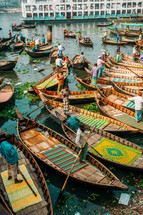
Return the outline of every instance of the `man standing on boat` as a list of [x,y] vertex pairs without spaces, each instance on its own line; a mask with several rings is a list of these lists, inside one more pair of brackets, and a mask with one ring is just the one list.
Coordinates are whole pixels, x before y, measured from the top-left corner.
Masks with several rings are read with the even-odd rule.
[[99,69],[99,73],[98,76],[101,77],[103,76],[104,69],[104,65],[102,64],[106,63],[100,58],[102,57],[98,56],[97,64]]
[[35,43],[36,49],[39,50],[39,38],[36,38]]
[[91,71],[92,78],[91,81],[91,85],[96,88],[97,84],[97,81],[99,72],[99,68],[97,67],[97,63],[95,63],[94,66]]
[[59,82],[58,83],[58,87],[57,92],[60,93],[63,88],[64,82],[64,77],[63,72],[60,72],[60,74],[57,74],[57,79]]
[[120,50],[120,46],[118,46],[116,52],[116,62],[119,62],[120,60],[120,52],[121,54]]
[[60,95],[62,96],[63,100],[63,104],[64,114],[67,115],[69,114],[69,101],[70,91],[68,85],[66,86],[65,87],[62,91],[61,89]]
[[70,117],[72,116],[68,115],[67,114],[66,125],[75,132],[77,132],[77,131],[79,127],[80,120],[74,116]]
[[120,33],[116,32],[116,36],[117,44],[119,41],[119,34]]
[[140,92],[139,91],[138,96],[130,98],[127,99],[134,102],[135,102],[135,118],[137,122],[140,122],[142,118],[142,114],[143,102],[142,93]]
[[[85,126],[82,122],[81,124],[80,122],[79,127],[76,134],[76,139],[75,141],[78,147],[78,152],[80,151],[82,147],[86,140],[86,134],[90,132],[89,131],[85,131]],[[81,160],[79,161],[86,160],[87,153],[88,149],[88,144],[87,142],[82,150],[81,155],[80,153],[79,160]]]
[[58,54],[61,58],[62,56],[62,54],[63,48],[61,44],[58,44]]
[[11,180],[13,176],[15,183],[20,183],[24,180],[21,180],[17,179],[17,176],[19,172],[19,168],[18,163],[19,157],[17,151],[17,150],[12,144],[5,140],[6,141],[2,141],[0,145],[0,152],[4,158],[5,158],[7,162],[8,176],[8,180]]

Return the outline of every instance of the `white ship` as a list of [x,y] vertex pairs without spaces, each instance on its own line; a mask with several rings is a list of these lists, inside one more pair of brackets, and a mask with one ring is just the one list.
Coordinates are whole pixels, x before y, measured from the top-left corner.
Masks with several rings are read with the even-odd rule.
[[141,15],[143,12],[143,1],[141,0],[24,0],[22,3],[22,14],[24,19],[27,20],[55,20],[80,19],[87,19],[102,18],[117,17],[135,15]]

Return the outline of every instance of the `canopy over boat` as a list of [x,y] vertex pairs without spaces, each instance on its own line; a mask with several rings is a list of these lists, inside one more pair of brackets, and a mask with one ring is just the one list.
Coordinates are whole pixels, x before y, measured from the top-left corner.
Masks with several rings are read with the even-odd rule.
[[143,24],[141,23],[121,23],[121,25],[126,26],[143,26]]

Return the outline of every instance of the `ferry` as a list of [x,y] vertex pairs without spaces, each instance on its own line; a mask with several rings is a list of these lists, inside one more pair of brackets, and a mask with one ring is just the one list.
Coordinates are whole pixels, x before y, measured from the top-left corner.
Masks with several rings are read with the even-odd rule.
[[135,17],[142,16],[143,14],[143,2],[140,0],[111,0],[58,0],[23,0],[22,5],[22,13],[24,21],[32,21],[39,22],[37,21],[66,20],[86,20],[105,19],[109,18],[128,17]]

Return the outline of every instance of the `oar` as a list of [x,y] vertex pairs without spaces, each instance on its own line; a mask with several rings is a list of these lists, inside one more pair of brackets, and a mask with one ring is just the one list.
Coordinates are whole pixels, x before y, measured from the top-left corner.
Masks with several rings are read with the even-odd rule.
[[36,111],[38,109],[45,105],[45,103],[43,104],[29,113],[29,114],[26,115],[27,117],[32,113]]
[[51,65],[38,71],[39,72],[41,72],[53,66]]
[[19,53],[19,55],[25,50],[25,46],[24,49],[23,47]]
[[89,138],[93,132],[96,126],[93,127],[93,128],[86,139],[86,140],[83,145],[78,154],[77,157],[74,162],[70,170],[68,175],[67,176],[63,186],[60,192],[60,193],[58,198],[59,200],[62,195],[64,191],[69,178],[72,170],[73,170],[74,166],[78,159],[81,153]]
[[133,73],[139,78],[143,80],[143,77],[140,76],[132,70],[126,66],[124,66],[124,67]]
[[[70,131],[76,135],[76,132],[75,132],[71,129],[65,124],[62,123],[63,125],[64,126],[70,130]],[[103,157],[93,146],[89,145],[92,149],[96,151],[101,157]]]
[[31,190],[34,195],[37,196],[37,194],[36,193],[30,185],[29,183],[22,172],[19,170],[19,172],[25,181],[28,186]]

